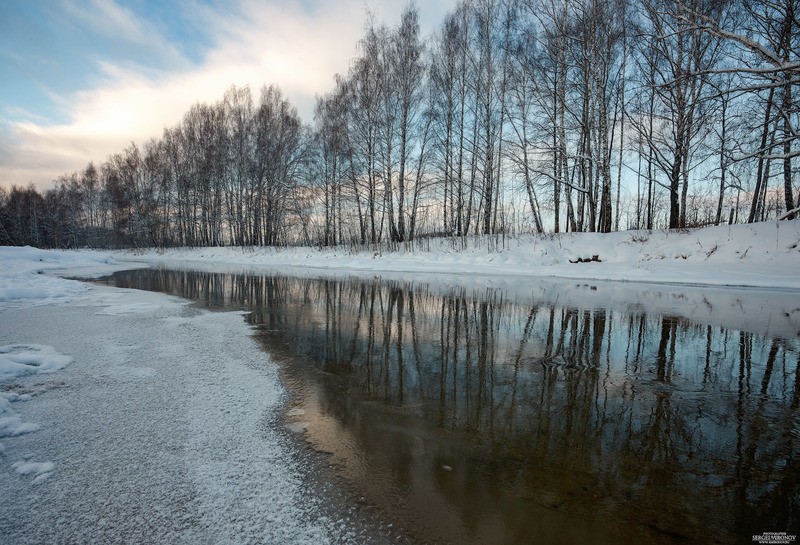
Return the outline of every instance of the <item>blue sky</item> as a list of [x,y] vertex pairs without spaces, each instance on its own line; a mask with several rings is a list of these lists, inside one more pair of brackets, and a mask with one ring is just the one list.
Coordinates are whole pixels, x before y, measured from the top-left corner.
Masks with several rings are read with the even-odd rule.
[[[33,184],[44,191],[58,175],[81,169],[90,161],[99,162],[133,142],[140,143],[160,135],[164,127],[174,125],[195,101],[216,102],[231,85],[250,85],[255,93],[262,86],[276,82],[309,121],[315,95],[331,89],[334,73],[345,71],[363,30],[367,10],[372,10],[380,21],[397,24],[404,2],[387,0],[0,0],[0,127],[0,186]],[[418,1],[424,33],[429,33],[441,22],[446,12],[455,6],[456,0]]]

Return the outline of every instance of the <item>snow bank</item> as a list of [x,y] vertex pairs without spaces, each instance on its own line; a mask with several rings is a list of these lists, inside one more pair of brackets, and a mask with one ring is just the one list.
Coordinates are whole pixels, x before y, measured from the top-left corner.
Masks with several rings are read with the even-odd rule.
[[28,247],[0,247],[0,307],[40,305],[51,304],[55,302],[64,302],[88,289],[86,284],[43,273],[63,271],[69,269],[74,274],[79,269],[87,271],[100,267],[105,270],[111,269],[116,263],[110,255],[92,251],[49,251]]
[[383,272],[463,273],[467,274],[558,277],[580,279],[732,286],[800,288],[800,220],[796,220],[674,231],[625,231],[606,234],[592,233],[569,233],[556,235],[524,236],[506,240],[502,248],[496,249],[498,242],[485,236],[463,240],[450,238],[418,241],[413,251],[381,252],[366,250],[299,248],[203,248],[121,252],[114,254],[121,260],[136,260],[154,263],[235,264],[253,267],[290,266],[332,270]]

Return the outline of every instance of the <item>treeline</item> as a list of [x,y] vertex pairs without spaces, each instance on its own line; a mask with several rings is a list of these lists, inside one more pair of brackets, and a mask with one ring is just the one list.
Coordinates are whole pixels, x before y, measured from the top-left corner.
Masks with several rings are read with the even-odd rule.
[[416,7],[408,6],[395,27],[368,20],[347,74],[336,75],[334,90],[318,98],[313,125],[306,125],[277,87],[265,87],[256,98],[249,89],[232,87],[218,103],[194,105],[179,124],[140,146],[134,144],[100,164],[59,178],[46,194],[19,187],[0,194],[0,243],[46,246],[305,245],[396,245],[434,234],[461,238],[476,234],[671,228],[775,218],[795,209],[800,198],[796,175],[798,112],[795,88],[800,76],[798,0],[463,0],[432,37],[421,37]]

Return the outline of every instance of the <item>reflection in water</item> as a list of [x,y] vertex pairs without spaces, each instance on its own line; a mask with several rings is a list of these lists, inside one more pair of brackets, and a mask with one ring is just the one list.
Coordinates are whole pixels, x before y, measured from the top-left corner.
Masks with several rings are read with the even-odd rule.
[[800,344],[796,336],[780,338],[693,322],[682,316],[647,312],[643,305],[571,307],[551,301],[514,298],[502,289],[437,288],[398,281],[317,279],[145,270],[116,274],[115,284],[170,292],[216,307],[245,308],[267,351],[280,362],[305,411],[309,438],[368,500],[380,506],[426,542],[479,543],[751,543],[753,535],[771,531],[800,533],[800,498]]

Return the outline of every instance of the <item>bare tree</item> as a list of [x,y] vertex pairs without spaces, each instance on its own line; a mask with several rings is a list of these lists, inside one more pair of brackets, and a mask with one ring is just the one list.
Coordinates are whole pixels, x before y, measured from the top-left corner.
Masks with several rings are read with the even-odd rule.
[[720,16],[720,6],[712,0],[694,0],[685,4],[679,0],[646,0],[642,3],[644,19],[637,53],[646,67],[642,74],[650,79],[641,82],[654,90],[653,113],[654,131],[642,131],[643,123],[638,125],[640,136],[647,139],[656,165],[666,176],[668,183],[664,185],[669,192],[669,228],[683,227],[686,223],[686,203],[695,138],[707,120],[703,114],[703,100],[706,89],[704,74],[714,69],[719,57],[719,41],[699,28],[701,20]]

